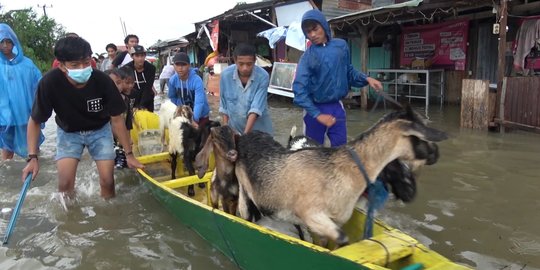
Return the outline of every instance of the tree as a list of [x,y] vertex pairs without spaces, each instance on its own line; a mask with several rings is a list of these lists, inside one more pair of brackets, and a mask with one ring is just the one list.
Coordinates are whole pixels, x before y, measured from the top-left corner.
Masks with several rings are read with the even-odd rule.
[[9,25],[15,32],[23,48],[24,54],[31,59],[42,72],[49,70],[54,59],[54,54],[53,50],[54,44],[58,37],[62,36],[65,32],[64,28],[60,25],[56,23],[54,19],[44,16],[38,17],[36,13],[31,8],[16,10],[11,10],[4,13],[4,9],[0,4],[0,21]]

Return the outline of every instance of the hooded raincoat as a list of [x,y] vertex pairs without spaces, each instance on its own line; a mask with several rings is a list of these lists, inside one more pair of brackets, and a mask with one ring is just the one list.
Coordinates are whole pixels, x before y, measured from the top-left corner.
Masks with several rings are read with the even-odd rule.
[[[324,16],[319,10],[314,9],[305,13],[302,18],[302,22],[309,20],[314,20],[320,23],[326,33],[327,41],[325,44],[313,44],[305,51],[300,60],[297,69],[295,79],[293,83],[294,101],[295,104],[305,109],[309,116],[316,118],[321,112],[317,104],[335,103],[346,97],[351,86],[362,87],[368,84],[367,80],[367,76],[355,70],[352,65],[348,45],[343,39],[336,38],[332,38],[329,25]],[[307,39],[307,33],[304,33]]]
[[[14,45],[12,51],[14,55],[14,59],[8,59],[4,53],[0,52],[0,148],[11,151],[22,157],[27,157],[27,140],[26,135],[27,126],[38,82],[41,78],[41,72],[30,59],[24,56],[21,44],[13,30],[6,24],[0,22],[0,41],[7,39],[11,40]],[[40,145],[44,139],[43,133],[40,136]]]

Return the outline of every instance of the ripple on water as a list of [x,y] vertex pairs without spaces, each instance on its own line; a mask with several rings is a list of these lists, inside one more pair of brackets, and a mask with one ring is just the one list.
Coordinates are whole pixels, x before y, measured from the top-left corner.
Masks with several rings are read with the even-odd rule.
[[509,239],[513,245],[510,249],[512,253],[528,255],[540,255],[540,237],[537,235],[533,235],[529,233],[522,232],[518,232],[513,233],[513,234]]

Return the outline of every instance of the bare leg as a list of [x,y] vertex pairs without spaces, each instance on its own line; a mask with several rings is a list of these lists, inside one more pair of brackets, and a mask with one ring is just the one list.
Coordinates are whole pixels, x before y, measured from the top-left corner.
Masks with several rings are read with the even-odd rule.
[[2,152],[2,160],[4,160],[13,159],[14,153],[8,150],[3,149]]
[[97,160],[96,163],[98,171],[100,178],[101,196],[106,199],[111,198],[115,196],[114,170],[114,160]]
[[67,197],[71,198],[75,195],[74,188],[75,180],[77,167],[80,160],[73,158],[64,158],[57,161],[58,181],[59,179],[58,186],[58,191],[65,194]]

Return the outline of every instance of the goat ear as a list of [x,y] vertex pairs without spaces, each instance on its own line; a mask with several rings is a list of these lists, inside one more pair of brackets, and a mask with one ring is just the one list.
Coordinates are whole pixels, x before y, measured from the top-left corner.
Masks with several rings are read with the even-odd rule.
[[442,141],[448,139],[448,135],[443,131],[442,131],[432,128],[426,126],[418,123],[412,123],[408,124],[405,129],[404,132],[406,136],[415,136],[421,139],[426,141],[437,142]]
[[198,171],[198,177],[201,179],[204,175],[206,172],[209,166],[209,162],[210,154],[213,150],[212,135],[209,135],[203,147],[200,151],[196,156],[195,161],[195,165]]

